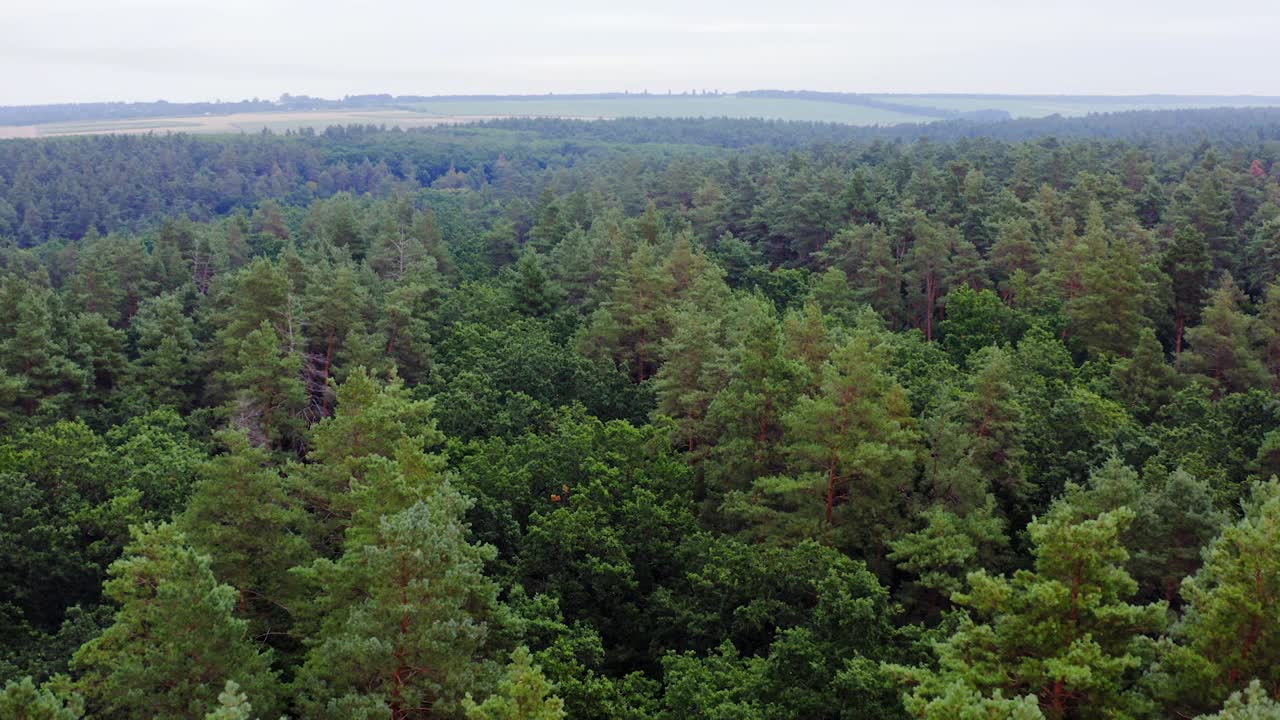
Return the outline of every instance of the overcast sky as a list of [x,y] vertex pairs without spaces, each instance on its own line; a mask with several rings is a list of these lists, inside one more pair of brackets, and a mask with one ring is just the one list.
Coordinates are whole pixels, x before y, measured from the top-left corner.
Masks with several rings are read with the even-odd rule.
[[862,92],[1135,93],[1280,94],[1276,55],[1280,33],[1280,0],[889,0],[873,3],[856,0],[650,0],[621,3],[551,0],[0,0],[0,104],[117,100],[274,98],[285,92],[331,97],[360,93],[453,94],[774,88]]

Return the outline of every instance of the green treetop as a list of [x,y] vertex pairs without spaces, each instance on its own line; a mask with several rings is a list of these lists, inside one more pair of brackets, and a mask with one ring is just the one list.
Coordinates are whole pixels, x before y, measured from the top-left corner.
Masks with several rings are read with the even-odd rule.
[[113,718],[202,718],[213,706],[226,680],[234,680],[249,691],[262,708],[274,709],[278,692],[277,681],[268,657],[249,639],[246,622],[232,617],[237,595],[233,588],[218,583],[210,569],[208,557],[197,554],[173,525],[141,527],[123,558],[112,564],[105,593],[120,606],[113,625],[77,651],[73,664],[80,674],[79,686],[94,713]]

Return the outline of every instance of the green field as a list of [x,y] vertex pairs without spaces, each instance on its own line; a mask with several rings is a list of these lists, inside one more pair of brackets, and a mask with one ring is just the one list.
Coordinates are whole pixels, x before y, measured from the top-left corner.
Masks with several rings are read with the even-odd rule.
[[862,106],[809,100],[728,96],[670,96],[650,95],[631,98],[585,99],[558,98],[506,100],[467,99],[430,101],[406,106],[420,112],[443,116],[510,116],[607,118],[630,117],[722,117],[837,122],[858,125],[886,125],[921,121],[927,118],[900,112]]
[[872,96],[875,100],[897,104],[966,112],[991,109],[1008,111],[1014,118],[1035,118],[1058,114],[1069,117],[1086,115],[1090,113],[1139,110],[1191,109],[1219,107],[1280,106],[1280,98],[1264,97],[1245,99],[1230,97],[1217,98],[1207,97],[1185,99],[1171,98],[1098,98],[1063,96],[1009,96],[945,95],[882,95]]
[[[369,124],[414,128],[506,117],[547,117],[601,119],[629,117],[681,118],[718,117],[830,122],[865,126],[933,122],[949,111],[1003,110],[1016,118],[1037,118],[1056,114],[1070,117],[1102,112],[1259,106],[1280,107],[1280,97],[1139,96],[1129,97],[954,95],[882,95],[861,96],[891,106],[879,107],[808,97],[775,97],[752,95],[639,95],[595,98],[544,96],[505,99],[481,98],[436,99],[395,103],[394,107],[332,110],[265,111],[173,117],[66,122],[19,126],[0,126],[0,138],[109,133],[166,132],[233,133],[281,132],[307,127],[320,130],[332,125]],[[920,112],[905,111],[907,107],[920,108]]]

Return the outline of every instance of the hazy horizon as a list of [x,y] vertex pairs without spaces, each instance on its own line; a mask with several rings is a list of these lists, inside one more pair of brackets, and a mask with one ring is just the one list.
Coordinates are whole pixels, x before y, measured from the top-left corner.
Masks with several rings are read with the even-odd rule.
[[1227,0],[1211,5],[1189,1],[1119,3],[1083,0],[1069,8],[1028,6],[1003,0],[958,5],[928,0],[907,7],[806,0],[783,7],[769,2],[712,0],[694,8],[666,0],[647,3],[643,12],[608,11],[578,0],[553,0],[533,6],[507,1],[443,8],[386,0],[354,6],[332,0],[262,2],[250,0],[48,0],[15,2],[0,10],[0,69],[8,80],[0,92],[0,105],[109,101],[231,101],[291,93],[333,98],[353,94],[523,94],[708,90],[735,91],[770,88],[850,92],[1078,95],[1280,95],[1280,81],[1270,72],[1267,51],[1280,21],[1280,8],[1258,0]]

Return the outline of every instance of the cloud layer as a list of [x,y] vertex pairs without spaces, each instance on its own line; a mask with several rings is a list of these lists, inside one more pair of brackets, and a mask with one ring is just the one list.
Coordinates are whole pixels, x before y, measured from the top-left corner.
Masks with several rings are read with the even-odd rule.
[[417,0],[111,0],[11,0],[0,4],[0,104],[106,100],[192,100],[273,97],[285,92],[330,96],[372,92],[418,94],[777,88],[877,92],[1280,94],[1269,51],[1280,28],[1280,7],[1268,0],[1187,1],[1093,0],[1051,4],[1004,0],[919,0],[910,3],[798,0],[789,3],[717,0],[696,3],[653,0],[642,11],[601,9],[603,3],[562,0],[446,3]]

